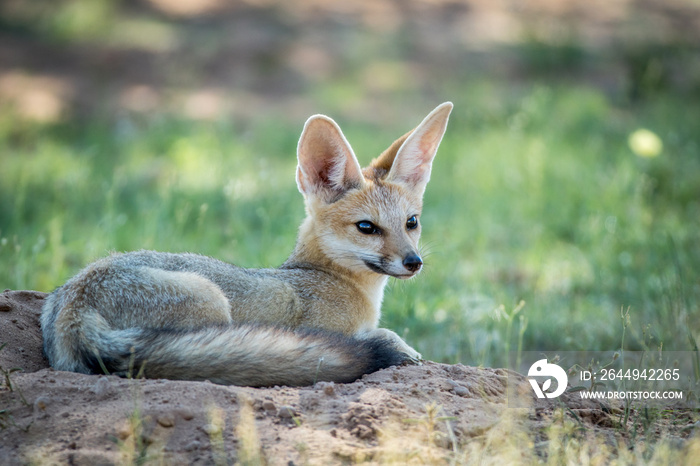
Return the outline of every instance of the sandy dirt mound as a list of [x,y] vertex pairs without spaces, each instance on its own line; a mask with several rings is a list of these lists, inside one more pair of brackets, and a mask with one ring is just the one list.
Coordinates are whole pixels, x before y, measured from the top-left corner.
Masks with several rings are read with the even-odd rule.
[[[0,365],[5,373],[20,366],[23,370],[11,373],[9,386],[4,376],[0,390],[0,456],[5,464],[60,463],[89,465],[161,461],[171,464],[229,464],[235,462],[281,464],[330,464],[357,461],[439,462],[467,439],[484,435],[509,418],[526,429],[536,428],[549,410],[516,410],[507,408],[506,385],[508,377],[521,377],[506,370],[431,363],[382,370],[350,384],[317,383],[314,387],[295,388],[281,387],[266,388],[228,387],[210,383],[161,380],[132,380],[109,376],[85,375],[51,370],[41,352],[41,336],[38,319],[45,294],[28,291],[7,291],[0,296],[0,342],[8,343],[0,353]],[[607,415],[593,406],[574,405],[572,401],[569,405],[581,418],[600,424]]]
[[42,338],[39,323],[39,318],[44,299],[48,294],[32,291],[11,291],[7,290],[0,295],[0,345],[6,344],[5,348],[0,352],[0,366],[5,369],[20,368],[25,372],[33,372],[50,367],[42,351]]

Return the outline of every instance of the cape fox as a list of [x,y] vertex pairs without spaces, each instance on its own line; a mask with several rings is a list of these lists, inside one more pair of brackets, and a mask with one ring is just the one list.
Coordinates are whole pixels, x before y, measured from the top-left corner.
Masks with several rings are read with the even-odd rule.
[[177,254],[142,251],[111,255],[86,267],[47,298],[41,317],[45,353],[54,369],[87,373],[111,373],[123,376],[140,371],[145,377],[192,380],[209,380],[215,383],[255,386],[287,385],[292,386],[309,385],[317,381],[349,382],[379,369],[408,362],[419,363],[421,356],[392,331],[378,327],[383,291],[389,276],[405,279],[415,276],[423,266],[418,247],[423,193],[430,176],[431,164],[442,139],[452,107],[449,101],[437,107],[414,129],[397,140],[363,170],[336,122],[319,114],[308,118],[298,144],[297,185],[304,197],[307,215],[300,228],[296,246],[290,257],[277,269],[244,269],[207,257],[187,253]]

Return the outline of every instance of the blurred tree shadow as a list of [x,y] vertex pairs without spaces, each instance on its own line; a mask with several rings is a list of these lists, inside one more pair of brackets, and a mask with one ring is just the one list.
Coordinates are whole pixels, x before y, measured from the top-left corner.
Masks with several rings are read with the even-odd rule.
[[[599,87],[615,97],[631,100],[648,98],[659,92],[681,92],[695,99],[700,92],[700,4],[691,0],[631,0],[624,2],[581,2],[454,0],[417,0],[303,1],[259,0],[235,1],[207,0],[9,0],[0,5],[0,107],[12,107],[19,117],[46,122],[98,116],[109,118],[124,113],[169,113],[193,119],[246,118],[253,112],[273,112],[299,119],[319,106],[333,105],[333,101],[351,102],[348,113],[406,96],[430,98],[459,88],[459,83],[479,76],[515,82],[564,80]],[[320,92],[325,85],[333,90]]]

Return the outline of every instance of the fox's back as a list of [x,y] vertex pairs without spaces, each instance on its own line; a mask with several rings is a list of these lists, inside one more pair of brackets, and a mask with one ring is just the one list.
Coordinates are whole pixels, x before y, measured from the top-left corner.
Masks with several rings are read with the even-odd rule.
[[182,305],[194,309],[209,306],[203,302],[221,300],[220,306],[230,317],[230,322],[246,322],[269,323],[290,328],[304,327],[322,327],[350,335],[363,327],[375,324],[376,316],[371,306],[364,302],[354,284],[324,269],[299,266],[289,266],[276,269],[245,269],[210,257],[188,253],[168,253],[142,250],[134,252],[114,254],[90,264],[54,293],[51,300],[54,313],[67,306],[78,297],[87,302],[85,307],[107,319],[110,325],[120,328],[148,325],[146,319],[159,324],[170,323],[177,327],[195,327],[209,324],[208,314],[200,317],[196,311],[184,322],[171,320],[180,317],[172,312]]

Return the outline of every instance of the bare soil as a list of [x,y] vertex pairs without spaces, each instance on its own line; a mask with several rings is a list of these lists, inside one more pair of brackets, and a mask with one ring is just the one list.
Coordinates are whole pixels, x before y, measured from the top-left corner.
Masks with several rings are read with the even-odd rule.
[[[318,383],[312,387],[295,388],[283,387],[259,388],[224,386],[206,382],[125,379],[113,376],[79,374],[52,370],[43,355],[39,316],[46,293],[6,290],[0,297],[0,342],[7,344],[0,352],[0,367],[6,375],[0,388],[0,451],[3,464],[51,463],[88,465],[164,461],[168,464],[227,464],[232,462],[282,464],[331,464],[358,461],[382,462],[406,457],[419,462],[440,462],[468,439],[486,435],[504,422],[518,422],[521,432],[541,428],[553,409],[508,409],[506,390],[508,377],[523,383],[523,377],[508,370],[429,363],[419,366],[394,367],[368,375],[351,384]],[[567,400],[570,415],[598,430],[611,426],[610,416],[598,406]]]

